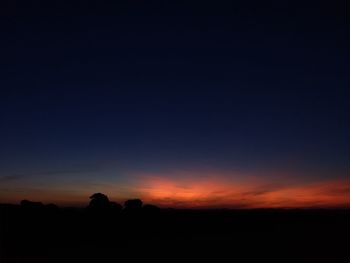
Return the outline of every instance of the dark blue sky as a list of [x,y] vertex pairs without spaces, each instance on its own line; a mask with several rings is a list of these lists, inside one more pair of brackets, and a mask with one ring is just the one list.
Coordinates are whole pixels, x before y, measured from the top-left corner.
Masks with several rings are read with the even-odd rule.
[[[8,15],[2,16],[1,43],[2,48],[0,112],[0,180],[4,183],[3,192],[16,190],[18,198],[29,195],[27,189],[41,190],[40,186],[62,190],[65,183],[76,186],[81,182],[95,182],[98,177],[106,184],[117,181],[119,186],[132,180],[136,173],[160,173],[165,177],[178,170],[202,171],[217,170],[224,171],[239,170],[263,177],[271,171],[284,171],[298,177],[312,177],[315,181],[348,176],[350,156],[350,113],[349,95],[350,79],[349,20],[341,6],[318,3],[297,6],[283,1],[260,3],[211,4],[191,2],[180,4],[134,1],[126,3],[100,5],[94,10],[88,4],[64,9],[64,4],[58,6],[20,6],[8,8]],[[12,199],[3,194],[2,199]]]

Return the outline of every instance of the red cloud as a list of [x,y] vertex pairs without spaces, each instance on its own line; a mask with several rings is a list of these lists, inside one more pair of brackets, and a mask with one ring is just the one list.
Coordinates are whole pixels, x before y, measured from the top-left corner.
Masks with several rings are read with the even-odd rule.
[[286,208],[309,207],[323,207],[327,208],[336,207],[350,207],[350,180],[333,180],[319,183],[296,183],[292,184],[274,183],[272,179],[259,180],[251,176],[246,180],[233,181],[224,176],[207,177],[200,179],[197,177],[186,177],[180,176],[176,179],[160,176],[144,176],[137,188],[144,201],[156,203],[161,206],[178,207],[200,207],[263,208]]

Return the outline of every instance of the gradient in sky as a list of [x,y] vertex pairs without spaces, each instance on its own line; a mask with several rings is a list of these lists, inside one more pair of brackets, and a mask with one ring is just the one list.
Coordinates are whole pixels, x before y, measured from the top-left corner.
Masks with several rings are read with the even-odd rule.
[[135,197],[163,206],[182,207],[222,207],[245,208],[278,207],[350,207],[350,117],[350,85],[349,19],[337,5],[327,6],[318,3],[308,6],[292,6],[281,1],[259,3],[253,8],[242,2],[212,5],[191,1],[179,4],[133,1],[119,2],[93,9],[78,6],[73,14],[49,5],[44,8],[27,6],[9,9],[9,15],[1,17],[1,48],[4,54],[1,65],[0,126],[0,202],[16,202],[26,199],[69,205],[85,205],[93,192],[103,192],[116,202]]

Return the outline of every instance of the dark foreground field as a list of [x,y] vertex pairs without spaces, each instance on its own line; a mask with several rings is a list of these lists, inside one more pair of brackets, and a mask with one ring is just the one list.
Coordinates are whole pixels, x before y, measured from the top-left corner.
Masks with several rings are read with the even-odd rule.
[[350,262],[350,212],[346,210],[230,210],[200,211],[160,210],[154,209],[134,211],[93,212],[82,209],[59,209],[55,207],[47,207],[43,209],[27,209],[20,206],[1,205],[1,255],[0,262],[135,262],[185,262],[189,261],[198,262],[205,260],[212,262],[317,262],[324,260],[331,262]]

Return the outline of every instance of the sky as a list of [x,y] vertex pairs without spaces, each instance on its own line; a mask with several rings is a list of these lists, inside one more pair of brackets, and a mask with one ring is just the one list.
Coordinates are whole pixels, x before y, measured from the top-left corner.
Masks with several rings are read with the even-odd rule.
[[8,5],[1,13],[0,47],[2,51],[0,107],[0,202],[17,203],[23,199],[63,205],[86,205],[92,192],[106,193],[111,200],[122,202],[133,197],[164,207],[199,208],[231,208],[350,207],[350,60],[349,17],[342,6],[318,1],[298,5],[295,1],[235,1],[231,3],[211,3],[192,1],[169,3],[157,1],[106,1],[99,5],[88,2],[76,5],[64,2]]

